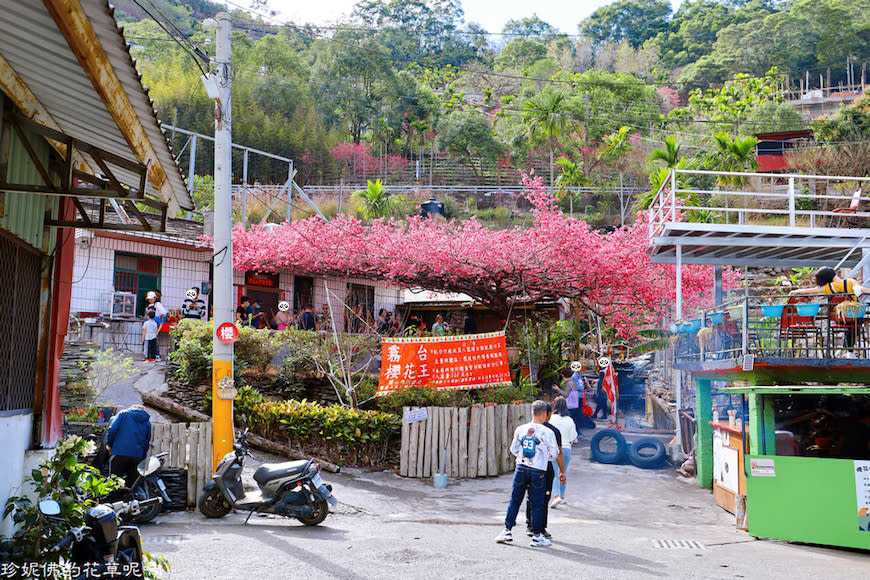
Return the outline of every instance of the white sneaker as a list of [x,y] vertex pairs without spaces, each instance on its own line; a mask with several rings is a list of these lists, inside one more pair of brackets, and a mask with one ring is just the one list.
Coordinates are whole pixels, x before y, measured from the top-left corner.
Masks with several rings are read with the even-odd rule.
[[533,536],[530,545],[532,547],[545,547],[549,546],[553,543],[541,534],[536,534],[538,535]]
[[511,530],[505,529],[496,537],[496,543],[505,543],[512,542],[513,539]]
[[550,505],[550,509],[554,509],[558,506],[564,501],[561,497],[557,496],[552,500],[552,501]]

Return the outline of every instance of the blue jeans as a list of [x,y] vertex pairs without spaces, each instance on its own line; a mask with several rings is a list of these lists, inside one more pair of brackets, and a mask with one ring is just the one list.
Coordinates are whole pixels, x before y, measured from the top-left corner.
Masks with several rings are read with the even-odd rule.
[[[564,499],[565,495],[566,484],[560,483],[560,470],[556,460],[551,460],[555,473],[555,478],[553,483],[552,494],[554,496],[558,496]],[[572,451],[571,447],[562,447],[563,460],[566,472],[572,455]]]
[[523,465],[518,465],[515,471],[511,496],[505,522],[506,529],[512,529],[516,523],[516,518],[523,499],[528,489],[528,500],[531,506],[531,529],[534,534],[540,534],[542,530],[542,518],[546,500],[546,471],[533,469]]

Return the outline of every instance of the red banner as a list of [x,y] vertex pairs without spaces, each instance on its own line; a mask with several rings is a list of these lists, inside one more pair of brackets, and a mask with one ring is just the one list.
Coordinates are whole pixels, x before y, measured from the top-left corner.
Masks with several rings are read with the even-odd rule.
[[616,404],[618,396],[618,379],[611,362],[606,368],[602,384],[602,387],[606,394],[611,406],[612,412],[615,416],[616,412]]
[[378,397],[402,389],[419,387],[443,390],[488,388],[511,384],[504,332],[468,335],[428,337],[386,338],[382,340],[382,355],[380,379],[377,393]]

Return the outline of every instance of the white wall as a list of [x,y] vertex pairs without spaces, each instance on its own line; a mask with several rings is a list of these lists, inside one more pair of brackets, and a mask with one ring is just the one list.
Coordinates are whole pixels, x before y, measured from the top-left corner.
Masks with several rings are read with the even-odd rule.
[[[113,292],[115,251],[118,251],[162,258],[161,281],[162,302],[166,308],[180,308],[185,298],[185,291],[193,286],[198,286],[209,279],[208,275],[211,252],[204,252],[161,246],[147,243],[98,237],[82,238],[76,246],[71,301],[71,312],[101,312],[104,306],[103,301],[106,294]],[[87,240],[85,248],[81,242]]]
[[[0,506],[5,506],[6,501],[10,496],[21,493],[23,478],[25,453],[30,444],[33,416],[31,412],[6,416],[0,416],[0,461],[0,502]],[[0,535],[9,536],[14,532],[10,518],[0,522]]]

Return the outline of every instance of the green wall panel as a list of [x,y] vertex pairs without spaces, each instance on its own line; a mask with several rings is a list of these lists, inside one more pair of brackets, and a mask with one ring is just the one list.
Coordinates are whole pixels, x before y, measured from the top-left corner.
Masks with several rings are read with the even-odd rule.
[[[53,249],[50,240],[52,236],[45,237],[44,216],[47,209],[56,211],[57,199],[38,194],[26,194],[7,192],[2,204],[3,210],[0,216],[0,227],[14,234],[35,248],[50,253]],[[13,133],[10,148],[7,180],[11,183],[34,184],[42,183],[40,175],[17,136]],[[51,147],[46,140],[40,137],[30,140],[43,164],[47,165]],[[0,93],[0,122],[2,119],[3,97]]]
[[753,458],[774,459],[776,477],[754,477],[747,475],[747,502],[749,531],[752,536],[836,546],[870,549],[870,532],[860,531],[859,526],[854,465],[853,460],[768,456],[752,456],[747,459],[747,467]]

